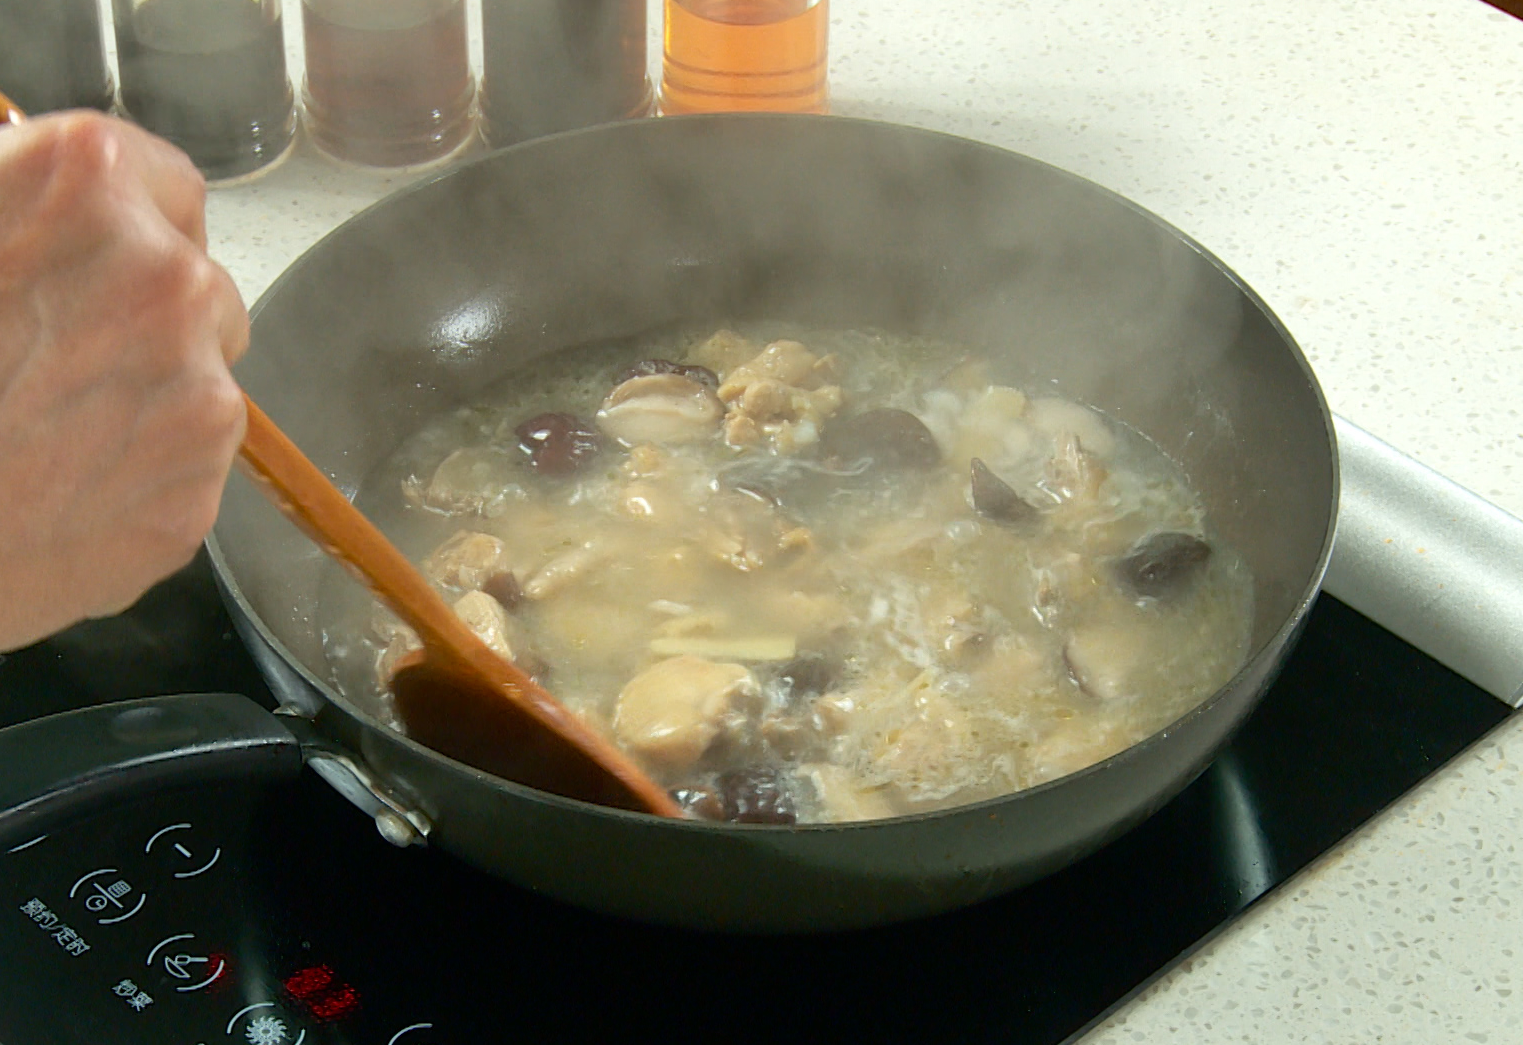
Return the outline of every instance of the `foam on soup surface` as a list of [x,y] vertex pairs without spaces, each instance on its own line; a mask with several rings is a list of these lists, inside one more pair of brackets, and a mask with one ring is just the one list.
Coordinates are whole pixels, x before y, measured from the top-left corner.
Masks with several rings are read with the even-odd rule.
[[[595,728],[614,738],[698,816],[753,822],[834,822],[897,816],[998,796],[1083,769],[1152,734],[1215,692],[1243,665],[1252,624],[1252,579],[1241,559],[1217,539],[1183,473],[1143,436],[1078,403],[991,382],[982,362],[948,345],[865,332],[812,332],[794,338],[726,331],[554,355],[516,375],[500,393],[424,426],[369,480],[359,499],[487,643],[515,660]],[[325,642],[341,689],[399,728],[385,689],[393,665],[417,638],[351,589],[327,585]]]

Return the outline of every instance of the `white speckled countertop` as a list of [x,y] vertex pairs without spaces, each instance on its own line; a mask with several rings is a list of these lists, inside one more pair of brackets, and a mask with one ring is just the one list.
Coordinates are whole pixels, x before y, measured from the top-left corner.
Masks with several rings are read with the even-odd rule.
[[[1245,278],[1291,328],[1312,362],[1335,411],[1516,516],[1523,508],[1523,23],[1474,0],[944,0],[833,0],[831,69],[835,112],[937,128],[1006,146],[1083,175],[1139,202],[1192,235]],[[1158,1041],[1288,1043],[1515,1043],[1523,1041],[1523,995],[1512,997],[1523,936],[1523,722],[1516,718],[1268,899],[1087,1037],[1086,1045]],[[407,177],[342,169],[301,147],[284,165],[246,184],[213,193],[210,218],[215,254],[230,268],[250,302],[312,240]]]

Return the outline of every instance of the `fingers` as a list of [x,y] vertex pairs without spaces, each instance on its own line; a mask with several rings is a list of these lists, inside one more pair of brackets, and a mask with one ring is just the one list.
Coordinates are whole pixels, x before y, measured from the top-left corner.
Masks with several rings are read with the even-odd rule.
[[5,153],[28,154],[21,162],[39,180],[52,186],[61,208],[76,209],[82,200],[100,196],[102,209],[148,208],[203,252],[207,246],[205,215],[206,185],[202,175],[184,153],[167,142],[126,121],[89,111],[74,111],[38,117],[6,133]]
[[114,130],[124,138],[124,164],[136,178],[157,209],[171,225],[203,251],[208,248],[205,218],[206,186],[204,177],[184,152],[168,143],[125,121],[116,120]]
[[224,362],[228,367],[237,362],[246,352],[250,342],[250,323],[247,310],[232,278],[221,266],[214,264],[216,271],[214,281],[220,316],[217,339]]

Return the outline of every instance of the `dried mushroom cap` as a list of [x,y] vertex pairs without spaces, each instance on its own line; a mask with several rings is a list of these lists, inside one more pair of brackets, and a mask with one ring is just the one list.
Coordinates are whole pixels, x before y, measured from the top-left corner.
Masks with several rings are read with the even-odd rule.
[[600,439],[597,431],[591,424],[572,414],[551,412],[540,414],[518,425],[515,430],[521,449],[528,455],[530,466],[537,472],[548,475],[563,475],[573,473],[597,455],[600,448]]
[[1137,595],[1145,597],[1157,597],[1170,594],[1198,573],[1211,554],[1211,546],[1199,536],[1175,531],[1153,533],[1139,541],[1116,563],[1115,572],[1122,586]]
[[870,468],[883,470],[902,469],[928,470],[941,460],[941,451],[932,433],[920,419],[906,410],[881,408],[833,421],[825,430],[820,442],[821,456],[846,466],[866,460]]
[[717,430],[725,410],[711,388],[674,372],[632,377],[621,383],[609,394],[596,417],[602,430],[629,447],[643,443],[670,444],[698,442],[712,437]]
[[787,780],[775,769],[769,766],[753,766],[721,774],[717,782],[726,820],[741,823],[786,825],[795,823],[797,819],[796,804]]
[[647,359],[639,362],[621,372],[615,379],[616,383],[621,383],[639,376],[647,376],[670,373],[689,378],[708,387],[718,389],[719,381],[717,374],[707,366],[678,363],[663,359]]
[[1038,510],[1019,496],[1012,487],[997,476],[980,458],[971,458],[970,490],[973,506],[982,515],[1000,523],[1021,523],[1034,517]]

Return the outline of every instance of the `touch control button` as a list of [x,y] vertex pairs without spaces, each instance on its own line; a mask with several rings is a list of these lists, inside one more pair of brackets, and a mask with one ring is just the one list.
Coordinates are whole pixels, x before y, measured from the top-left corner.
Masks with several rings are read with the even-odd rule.
[[424,1038],[428,1036],[414,1034],[434,1027],[431,1023],[419,1023],[404,1028],[392,1036],[386,1045],[396,1045],[406,1039],[405,1045],[426,1045]]
[[173,878],[180,879],[195,877],[211,869],[220,859],[221,849],[217,846],[208,858],[205,854],[205,847],[195,851],[188,847],[194,843],[193,839],[179,832],[193,831],[193,825],[187,822],[168,825],[153,834],[145,846],[144,853],[152,855],[156,847],[185,869],[174,873]]
[[87,873],[75,882],[68,895],[72,899],[76,898],[86,884],[90,884],[84,900],[85,907],[93,913],[109,915],[97,920],[99,925],[109,925],[124,921],[134,916],[142,909],[147,897],[144,893],[136,892],[136,900],[131,899],[135,890],[127,880],[118,877],[118,868],[105,867]]
[[226,1035],[232,1037],[240,1030],[239,1039],[251,1045],[301,1045],[305,1038],[306,1030],[292,1026],[272,1002],[262,1002],[247,1006],[234,1015],[227,1025]]
[[184,993],[201,990],[220,978],[226,970],[226,958],[213,954],[204,954],[188,942],[196,939],[193,933],[173,935],[162,940],[152,948],[145,961],[146,966],[153,967],[157,959],[166,973],[180,983],[174,988],[177,992]]

